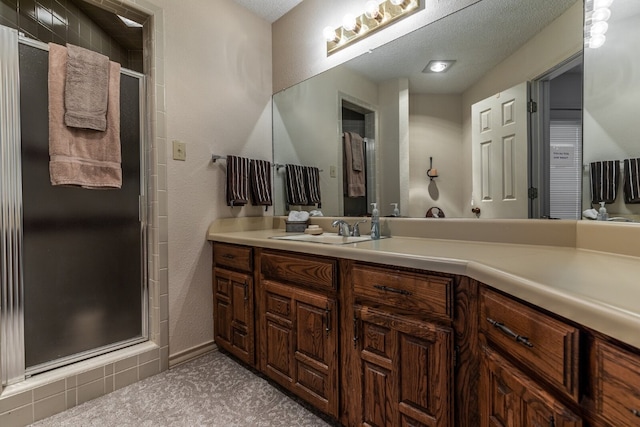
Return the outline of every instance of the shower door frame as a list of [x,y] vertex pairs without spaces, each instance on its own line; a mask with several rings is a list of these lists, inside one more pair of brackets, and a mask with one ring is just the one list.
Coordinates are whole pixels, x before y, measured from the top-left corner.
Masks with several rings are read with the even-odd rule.
[[[12,244],[12,250],[3,255],[0,260],[4,270],[0,282],[2,298],[0,304],[0,390],[3,386],[18,383],[35,374],[94,357],[149,340],[149,281],[148,236],[149,212],[147,208],[150,179],[148,165],[150,124],[147,118],[146,78],[144,74],[123,68],[120,73],[138,79],[139,96],[140,150],[140,189],[138,207],[140,225],[141,281],[141,336],[75,354],[35,366],[27,369],[25,365],[24,324],[24,277],[22,261],[23,237],[22,214],[22,198],[21,147],[19,95],[19,74],[16,67],[17,76],[13,82],[0,81],[0,85],[9,86],[12,82],[16,88],[0,86],[0,91],[7,89],[15,94],[6,109],[14,112],[12,119],[14,130],[5,136],[11,158],[4,160],[15,162],[11,172],[2,171],[2,182],[7,175],[9,183],[1,190],[11,198],[11,206],[5,206],[4,196],[2,201],[2,228],[6,226],[11,229],[11,235],[0,234],[0,246],[4,248]],[[2,60],[18,67],[19,43],[46,51],[50,50],[47,44],[17,34],[16,30],[1,27],[0,38],[9,40],[0,40],[3,47]],[[5,44],[15,44],[14,49],[4,49]],[[5,58],[7,53],[16,57]],[[0,162],[4,161],[0,152]],[[4,95],[0,102],[5,103]]]

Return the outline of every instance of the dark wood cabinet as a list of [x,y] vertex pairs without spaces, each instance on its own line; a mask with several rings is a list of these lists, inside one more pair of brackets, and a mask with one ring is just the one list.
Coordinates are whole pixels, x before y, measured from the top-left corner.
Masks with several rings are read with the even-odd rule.
[[356,426],[452,426],[452,352],[453,334],[452,329],[367,307],[357,307],[355,311],[356,345],[357,356],[354,370],[358,373],[360,395],[354,396],[357,416]]
[[336,298],[331,292],[335,287],[335,261],[324,259],[312,259],[273,252],[262,253],[260,293],[261,314],[258,320],[260,331],[260,368],[269,377],[325,413],[338,418],[338,350],[339,324]]
[[480,418],[482,427],[527,427],[531,426],[550,427],[577,427],[583,424],[581,417],[561,402],[565,400],[575,402],[575,408],[580,397],[579,378],[579,362],[580,334],[578,328],[482,285],[479,295],[479,327],[482,337],[480,391]]
[[354,302],[353,343],[349,380],[353,382],[354,395],[350,405],[350,425],[365,426],[432,426],[445,427],[454,425],[454,375],[453,371],[454,349],[454,335],[452,326],[454,281],[452,277],[432,275],[417,271],[369,264],[355,263],[348,272]]
[[409,268],[215,242],[213,256],[214,338],[217,345],[345,426],[388,427],[579,427],[640,426],[640,351],[492,287],[464,277]]
[[577,402],[579,397],[579,329],[513,299],[483,286],[480,290],[480,312],[479,327],[485,338],[496,348],[528,368],[532,374],[551,385]]
[[[214,263],[213,274],[214,331],[214,338],[217,345],[251,366],[255,365],[254,285],[252,273],[247,271],[252,264],[247,262],[251,257],[251,248],[239,247],[228,245],[215,245],[214,250],[214,259],[227,261],[223,263]],[[230,265],[246,272],[232,271],[226,266]]]
[[595,401],[597,414],[601,416],[609,424],[613,426],[640,426],[640,355],[599,339],[594,342],[595,363],[593,378],[595,385]]
[[484,347],[481,367],[480,388],[480,412],[481,427],[579,427],[583,425],[581,418],[570,410],[551,394],[546,391],[516,367],[490,348]]

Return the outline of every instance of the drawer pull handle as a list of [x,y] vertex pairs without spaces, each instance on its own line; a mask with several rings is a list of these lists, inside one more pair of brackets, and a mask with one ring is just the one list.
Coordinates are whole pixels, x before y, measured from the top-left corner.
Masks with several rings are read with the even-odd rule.
[[328,306],[327,306],[325,310],[326,320],[326,324],[325,331],[328,338],[330,336],[331,326],[331,311]]
[[244,300],[247,301],[248,299],[248,285],[246,281],[243,283],[244,293]]
[[528,347],[532,347],[535,345],[529,341],[528,337],[522,336],[517,334],[503,324],[490,318],[487,318],[487,321],[495,327],[500,330],[507,335],[511,337],[516,341],[519,342]]
[[390,292],[408,296],[412,295],[412,292],[406,290],[389,287],[382,285],[374,285],[374,288],[387,292]]
[[356,315],[354,313],[353,324],[353,342],[354,348],[357,348],[359,338],[358,323],[358,319]]
[[232,254],[225,254],[221,256],[224,258],[229,259],[233,259],[236,257]]
[[640,417],[640,410],[636,409],[631,409],[632,414],[636,416],[636,417]]

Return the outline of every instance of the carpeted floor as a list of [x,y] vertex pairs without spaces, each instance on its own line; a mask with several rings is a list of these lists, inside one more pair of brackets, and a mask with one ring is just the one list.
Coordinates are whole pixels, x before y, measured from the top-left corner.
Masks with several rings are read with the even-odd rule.
[[181,427],[210,426],[215,427],[276,426],[289,427],[293,426],[324,427],[330,425],[265,381],[218,350],[167,371],[33,424],[38,427],[61,426],[86,427],[92,426],[101,427],[156,427],[171,426]]

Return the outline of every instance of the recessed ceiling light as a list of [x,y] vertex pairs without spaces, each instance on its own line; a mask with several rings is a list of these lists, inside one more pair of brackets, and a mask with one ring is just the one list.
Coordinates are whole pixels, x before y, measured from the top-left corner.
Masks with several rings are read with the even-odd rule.
[[451,67],[456,61],[454,60],[431,60],[427,65],[422,72],[425,73],[440,73],[448,71]]
[[128,18],[122,17],[124,16],[117,15],[120,20],[128,27],[133,28],[141,28],[144,26]]

